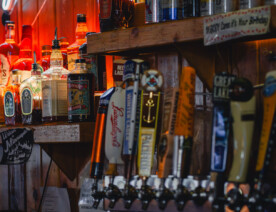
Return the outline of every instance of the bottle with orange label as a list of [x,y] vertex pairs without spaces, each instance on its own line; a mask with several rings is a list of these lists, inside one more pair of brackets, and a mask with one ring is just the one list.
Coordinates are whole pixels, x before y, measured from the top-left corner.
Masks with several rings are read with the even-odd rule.
[[73,71],[75,67],[75,60],[80,58],[79,55],[79,48],[86,40],[86,34],[88,31],[87,25],[86,22],[86,15],[84,14],[77,14],[77,25],[75,34],[76,36],[76,41],[67,48],[68,67],[68,68],[69,71]]
[[5,86],[9,84],[8,83],[10,79],[11,72],[11,68],[15,61],[18,59],[19,55],[19,46],[16,44],[15,39],[15,25],[13,21],[6,21],[5,26],[6,35],[5,36],[6,38],[4,43],[0,45],[0,83]]

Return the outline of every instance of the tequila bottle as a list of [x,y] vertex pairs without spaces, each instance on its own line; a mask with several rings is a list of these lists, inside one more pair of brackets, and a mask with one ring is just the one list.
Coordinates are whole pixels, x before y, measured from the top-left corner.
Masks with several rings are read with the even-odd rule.
[[75,67],[75,60],[78,59],[79,59],[79,48],[86,40],[86,34],[88,31],[88,29],[86,23],[86,15],[84,14],[78,14],[77,17],[76,37],[76,41],[71,45],[67,48],[68,65],[68,69],[69,71],[73,71]]
[[25,124],[40,124],[42,121],[42,99],[41,78],[41,72],[36,62],[36,58],[34,54],[34,62],[32,65],[31,77],[22,82],[20,86],[20,99],[21,103],[22,119],[22,123]]
[[86,62],[85,59],[76,59],[75,64],[76,68],[68,76],[68,121],[70,122],[93,121],[93,101],[94,91],[93,86],[94,82],[94,77],[92,73],[88,73],[86,66]]
[[57,29],[56,31],[55,38],[53,41],[51,57],[50,62],[50,67],[47,71],[42,74],[42,121],[45,122],[63,121],[67,121],[68,117],[67,94],[67,77],[68,73],[69,73],[67,69],[63,68],[63,59],[62,54],[60,48],[60,42],[57,38]]
[[5,26],[6,35],[5,36],[6,38],[4,43],[0,45],[0,84],[4,85],[4,86],[8,85],[9,79],[10,81],[11,68],[14,62],[18,59],[19,53],[19,47],[16,43],[14,39],[15,37],[15,25],[13,21],[6,21]]
[[20,98],[19,93],[20,79],[20,75],[18,70],[13,70],[12,73],[12,82],[5,88],[4,93],[4,106],[5,124],[8,125],[13,125],[20,124],[21,122],[21,115]]
[[29,25],[23,25],[22,28],[22,37],[20,47],[19,59],[16,61],[12,67],[12,70],[16,70],[15,69],[19,70],[21,77],[20,79],[22,83],[23,81],[31,76],[32,62],[33,64],[32,53],[32,27]]

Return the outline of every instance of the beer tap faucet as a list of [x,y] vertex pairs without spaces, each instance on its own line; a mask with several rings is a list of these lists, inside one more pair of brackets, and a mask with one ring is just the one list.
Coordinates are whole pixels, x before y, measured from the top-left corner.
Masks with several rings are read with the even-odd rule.
[[231,84],[229,88],[229,94],[231,101],[231,109],[233,132],[234,148],[234,152],[232,166],[229,174],[228,181],[234,183],[234,187],[228,192],[227,196],[227,200],[229,208],[233,210],[238,211],[245,205],[245,199],[239,186],[240,183],[244,183],[247,181],[247,177],[250,155],[253,136],[254,128],[256,105],[256,100],[253,91],[253,87],[250,81],[244,78],[236,78]]
[[141,85],[143,89],[141,97],[141,113],[139,133],[138,148],[138,155],[137,159],[138,173],[142,179],[143,183],[141,196],[142,206],[143,209],[146,210],[151,200],[155,198],[155,193],[150,186],[146,185],[148,177],[150,177],[152,170],[153,160],[155,149],[156,136],[158,128],[159,114],[159,110],[161,95],[161,91],[163,84],[163,76],[160,71],[155,70],[152,69],[145,71],[141,79]]
[[211,178],[213,182],[216,189],[214,191],[212,204],[213,208],[217,211],[224,211],[226,201],[224,193],[224,186],[226,181],[226,167],[228,151],[228,143],[230,128],[231,119],[230,108],[229,85],[235,80],[236,76],[230,74],[225,72],[214,75],[213,86],[213,122],[212,133],[211,156]]
[[134,201],[134,200],[138,198],[138,193],[136,189],[130,184],[131,180],[133,168],[136,160],[135,159],[137,148],[137,144],[139,129],[140,107],[140,99],[141,93],[139,89],[140,80],[140,76],[145,70],[149,69],[148,63],[142,60],[138,59],[129,60],[125,63],[124,70],[124,74],[123,79],[126,84],[126,96],[125,107],[126,111],[125,122],[124,143],[123,148],[122,157],[124,161],[125,169],[125,173],[126,183],[123,196],[125,204],[125,208],[129,209]]
[[115,90],[114,86],[113,88],[108,89],[105,93],[101,95],[99,105],[96,121],[95,128],[91,158],[91,163],[90,174],[91,178],[95,179],[93,187],[93,191],[92,195],[94,198],[94,203],[92,207],[97,208],[101,200],[105,197],[105,193],[103,189],[100,191],[98,187],[99,180],[103,179],[104,161],[105,155],[104,153],[105,135],[106,115],[108,108],[109,101]]
[[196,72],[194,68],[188,66],[183,68],[180,81],[179,93],[176,120],[173,147],[173,176],[178,179],[178,187],[175,199],[178,210],[182,210],[186,204],[191,198],[190,192],[188,190],[183,184],[183,179],[188,176],[190,168],[191,160],[192,144],[193,146],[194,121],[195,85]]
[[260,139],[259,150],[257,160],[256,169],[255,167],[256,174],[249,197],[248,202],[248,206],[251,211],[255,210],[256,211],[264,211],[265,207],[270,204],[269,202],[273,204],[273,198],[268,198],[267,191],[265,194],[263,186],[265,177],[267,174],[269,165],[271,161],[272,153],[275,144],[276,134],[276,112],[275,114],[276,106],[276,91],[275,87],[276,83],[276,71],[271,71],[266,74],[266,77],[263,92],[263,118],[261,135]]

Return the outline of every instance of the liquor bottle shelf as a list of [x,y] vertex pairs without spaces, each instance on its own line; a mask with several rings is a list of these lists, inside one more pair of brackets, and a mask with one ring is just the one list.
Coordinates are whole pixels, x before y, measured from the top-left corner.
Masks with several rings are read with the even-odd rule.
[[[0,132],[10,129],[21,128],[30,128],[34,130],[34,137],[35,143],[78,143],[82,142],[83,143],[92,142],[93,138],[94,131],[94,127],[95,123],[94,122],[72,123],[58,122],[54,122],[56,123],[52,123],[40,125],[29,125],[12,126],[6,127],[8,126],[0,126]],[[2,143],[1,138],[0,139],[0,143]]]
[[[182,43],[196,41],[203,41],[204,36],[203,29],[203,25],[204,17],[200,17],[196,18],[189,18],[182,20],[151,24],[125,29],[120,29],[107,32],[92,34],[88,36],[88,54],[115,54],[119,52],[126,52],[134,50],[137,51],[143,49],[151,48],[155,47],[166,46]],[[270,31],[265,37],[271,37],[271,32],[276,31],[276,6],[271,6]],[[265,36],[253,36],[253,40],[259,39]],[[251,37],[248,39],[252,39],[252,35]]]

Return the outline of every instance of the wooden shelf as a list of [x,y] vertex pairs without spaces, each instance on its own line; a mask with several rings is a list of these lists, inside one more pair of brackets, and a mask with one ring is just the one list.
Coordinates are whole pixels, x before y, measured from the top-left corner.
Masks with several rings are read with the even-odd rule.
[[[29,125],[11,126],[13,127],[0,126],[0,132],[10,129],[19,128],[30,128],[34,130],[34,137],[35,143],[71,143],[88,142],[92,142],[93,138],[94,130],[94,125],[96,125],[92,122],[76,123],[72,123],[56,122],[58,123],[54,123],[39,125],[33,125],[27,126]],[[2,143],[1,138],[0,139],[0,143]]]
[[[138,50],[155,47],[172,45],[187,42],[195,41],[199,41],[203,42],[203,16],[198,18],[190,18],[182,20],[153,24],[144,25],[144,26],[125,29],[121,29],[108,32],[93,34],[88,36],[88,54],[114,54],[120,52]],[[271,6],[270,32],[276,31],[276,6]],[[260,36],[256,36],[257,40]]]

